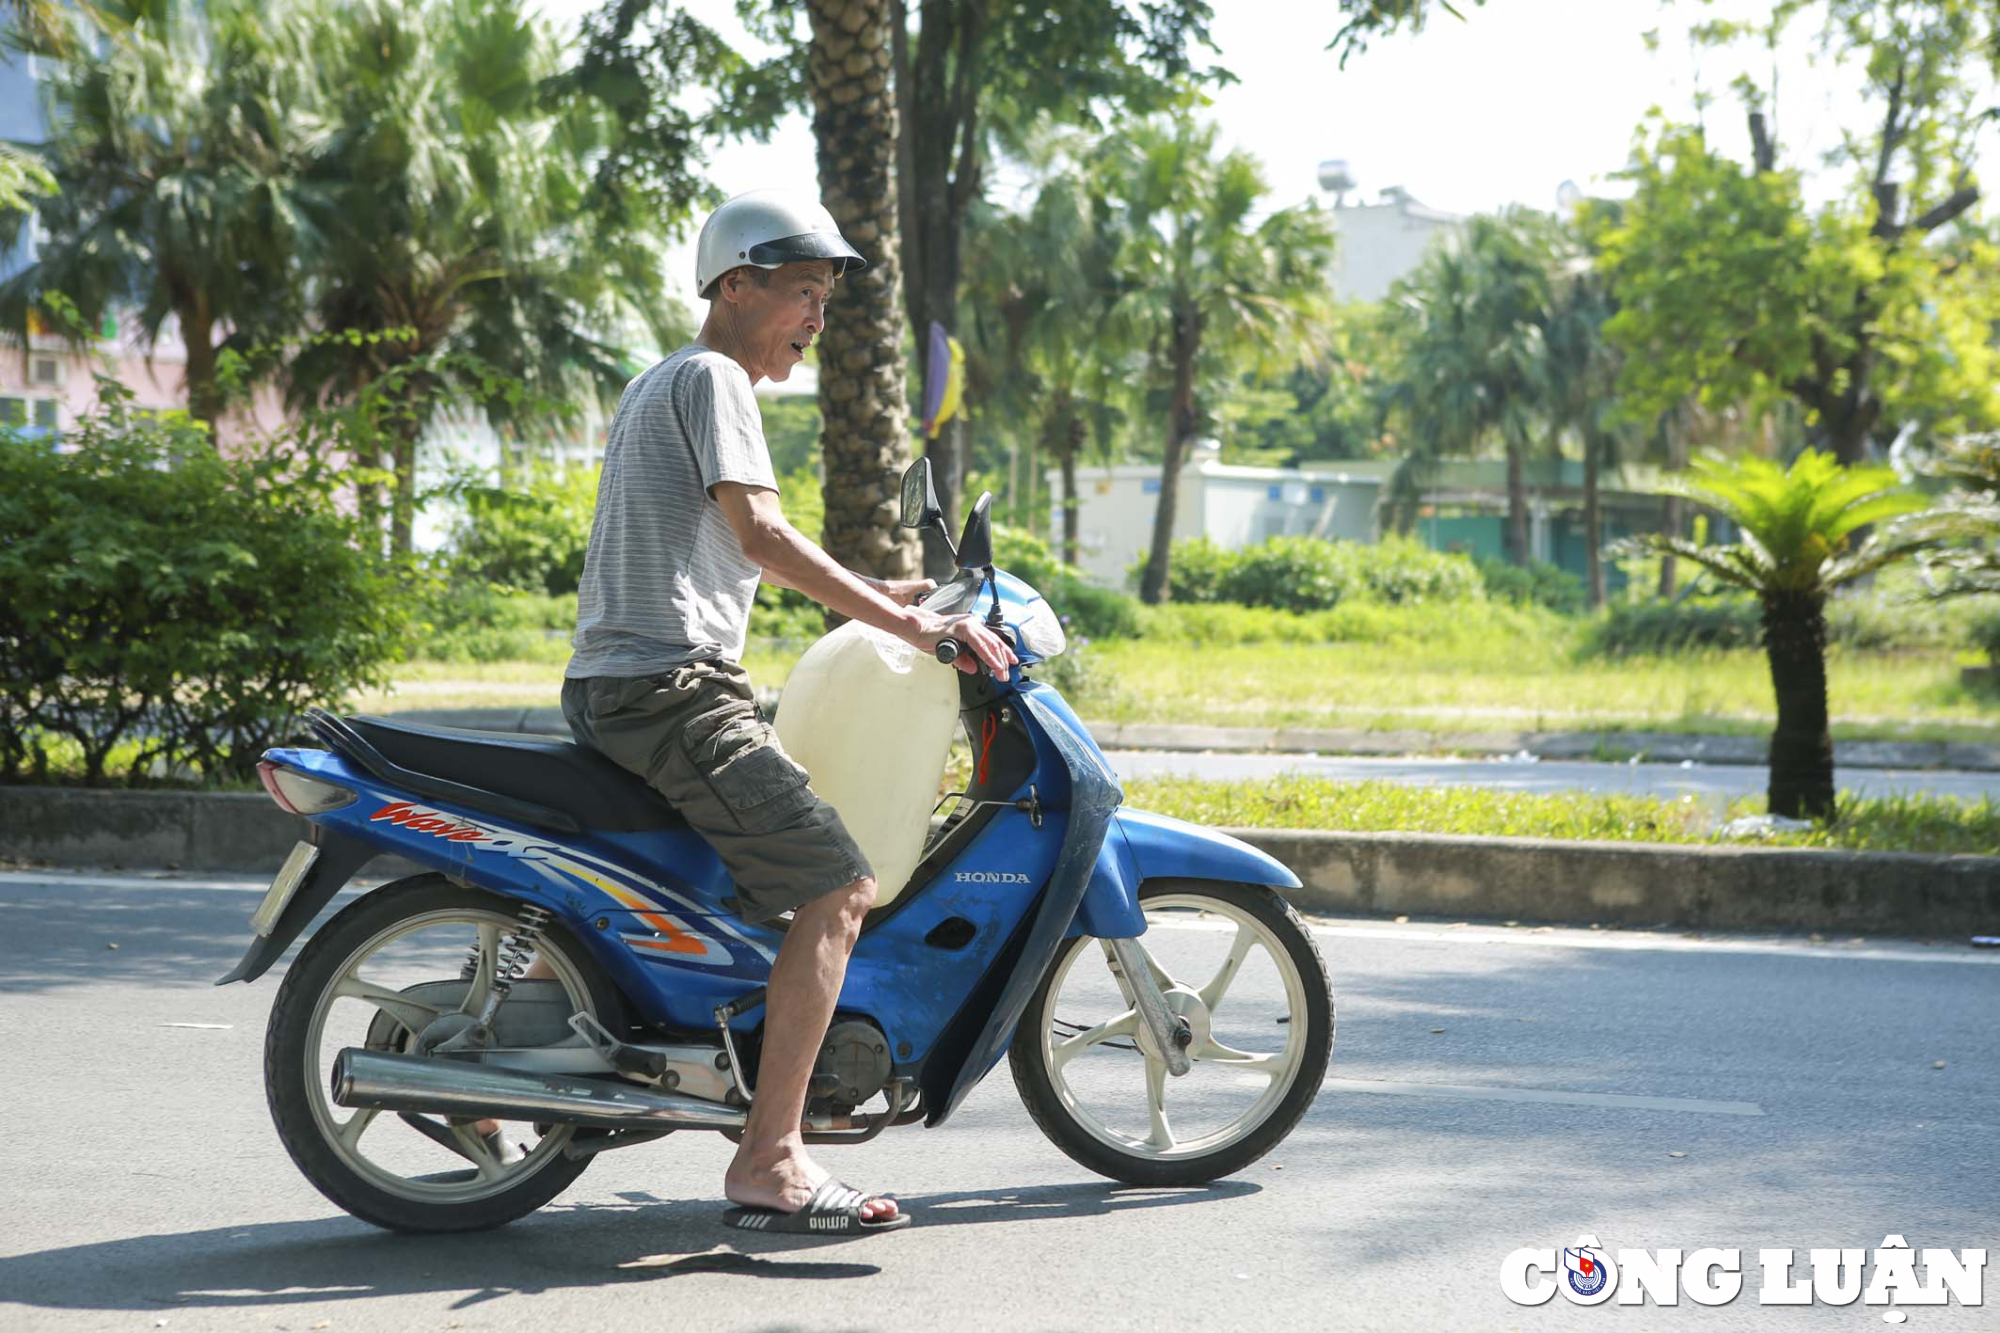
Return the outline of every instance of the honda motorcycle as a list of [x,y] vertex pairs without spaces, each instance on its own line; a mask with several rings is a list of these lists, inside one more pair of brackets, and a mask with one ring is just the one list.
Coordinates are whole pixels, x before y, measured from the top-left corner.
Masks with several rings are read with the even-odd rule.
[[[1222,834],[1124,807],[1118,782],[1081,720],[1036,670],[1067,647],[1059,616],[1032,587],[992,565],[991,495],[980,497],[954,546],[958,575],[928,595],[927,609],[978,615],[1013,644],[1021,665],[1004,680],[940,663],[862,625],[845,625],[809,650],[785,686],[775,724],[786,747],[842,816],[878,871],[878,901],[864,925],[813,1074],[802,1132],[811,1143],[863,1142],[896,1125],[942,1126],[1004,1055],[1028,1114],[1057,1147],[1091,1172],[1134,1185],[1186,1187],[1241,1171],[1289,1134],[1322,1086],[1335,1036],[1331,984],[1315,942],[1280,892],[1300,882],[1277,860]],[[255,940],[221,984],[261,977],[367,862],[387,854],[424,869],[361,894],[313,933],[283,976],[264,1045],[268,1102],[284,1146],[313,1185],[356,1218],[403,1232],[436,1233],[495,1227],[533,1212],[569,1186],[600,1153],[695,1129],[739,1137],[755,1094],[766,982],[787,923],[743,924],[717,854],[641,779],[587,748],[554,738],[435,728],[312,710],[307,723],[324,748],[273,748],[258,767],[270,797],[309,825],[250,920]],[[904,526],[943,528],[925,460],[904,476]],[[952,734],[961,731],[975,758],[964,788],[937,801]]]

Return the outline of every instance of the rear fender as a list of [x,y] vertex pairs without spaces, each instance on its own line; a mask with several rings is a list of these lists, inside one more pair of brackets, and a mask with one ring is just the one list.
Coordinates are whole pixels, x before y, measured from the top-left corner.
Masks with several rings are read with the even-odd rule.
[[312,830],[313,843],[320,849],[318,857],[280,915],[270,935],[255,938],[237,966],[214,984],[221,985],[237,981],[252,982],[268,970],[328,903],[366,863],[383,849],[317,823]]

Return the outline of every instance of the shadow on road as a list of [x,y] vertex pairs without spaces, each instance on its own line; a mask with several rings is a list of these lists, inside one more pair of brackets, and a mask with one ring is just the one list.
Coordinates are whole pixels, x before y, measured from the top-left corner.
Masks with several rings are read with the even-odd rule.
[[[141,891],[106,892],[83,884],[7,885],[0,893],[0,936],[10,943],[0,964],[0,994],[31,994],[55,991],[68,986],[114,983],[207,987],[234,966],[252,940],[248,919],[263,890],[176,889],[169,882]],[[343,893],[302,938],[306,938],[353,896]]]
[[[408,1237],[379,1232],[344,1217],[134,1237],[0,1258],[0,1289],[24,1304],[46,1308],[127,1310],[222,1309],[369,1299],[408,1294],[466,1292],[452,1308],[469,1308],[504,1296],[667,1279],[698,1274],[803,1280],[866,1279],[882,1269],[864,1260],[875,1248],[851,1238],[769,1236],[724,1229],[720,1200],[554,1205],[526,1221],[497,1231],[453,1236]],[[894,1247],[926,1229],[1050,1218],[1085,1218],[1159,1207],[1211,1203],[1258,1194],[1261,1187],[1243,1181],[1224,1181],[1201,1189],[1138,1189],[1096,1184],[1026,1187],[1016,1190],[902,1196],[918,1223],[899,1240],[879,1239],[874,1244]]]

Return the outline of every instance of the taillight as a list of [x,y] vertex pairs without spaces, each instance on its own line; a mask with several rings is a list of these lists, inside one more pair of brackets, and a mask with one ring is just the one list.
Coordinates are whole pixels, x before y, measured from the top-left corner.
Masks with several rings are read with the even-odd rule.
[[257,764],[260,780],[269,795],[280,808],[293,815],[310,816],[340,808],[357,800],[357,794],[352,790],[308,776],[265,759]]

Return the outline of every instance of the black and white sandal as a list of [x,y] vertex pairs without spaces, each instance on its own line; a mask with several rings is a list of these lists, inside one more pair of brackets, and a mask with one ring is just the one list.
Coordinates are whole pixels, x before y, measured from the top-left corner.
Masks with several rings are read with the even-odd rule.
[[912,1219],[907,1213],[899,1212],[891,1218],[872,1221],[862,1219],[861,1208],[868,1200],[887,1196],[872,1195],[853,1189],[830,1175],[803,1207],[793,1212],[757,1207],[737,1207],[727,1210],[722,1219],[725,1225],[740,1229],[776,1234],[855,1235],[896,1230],[909,1225]]

